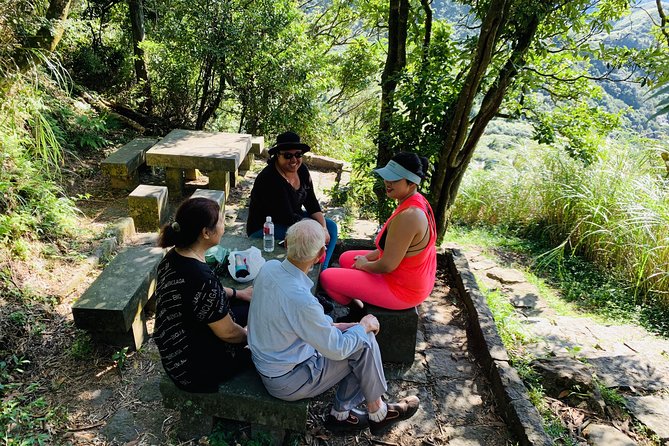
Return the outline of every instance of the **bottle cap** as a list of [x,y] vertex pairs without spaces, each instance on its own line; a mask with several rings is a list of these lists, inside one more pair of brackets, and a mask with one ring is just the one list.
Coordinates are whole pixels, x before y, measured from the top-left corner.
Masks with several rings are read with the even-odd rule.
[[266,218],[266,222],[272,222],[272,218],[271,216],[267,216]]

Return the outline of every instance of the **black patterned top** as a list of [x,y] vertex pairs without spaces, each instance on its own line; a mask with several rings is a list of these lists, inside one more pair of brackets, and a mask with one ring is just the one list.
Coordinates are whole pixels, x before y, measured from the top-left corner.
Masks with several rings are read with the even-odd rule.
[[164,369],[177,386],[185,390],[195,392],[216,392],[218,383],[235,374],[244,364],[238,363],[248,361],[248,350],[244,351],[244,344],[230,344],[218,338],[207,324],[223,319],[228,313],[235,319],[230,309],[229,299],[215,274],[206,264],[194,259],[182,256],[172,249],[159,264],[156,289],[157,305],[154,338],[159,350]]

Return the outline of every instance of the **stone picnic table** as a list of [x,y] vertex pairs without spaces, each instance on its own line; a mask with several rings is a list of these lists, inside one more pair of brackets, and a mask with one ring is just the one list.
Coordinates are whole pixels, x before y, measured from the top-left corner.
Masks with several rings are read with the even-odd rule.
[[251,159],[252,135],[221,132],[210,132],[175,129],[146,152],[146,163],[150,166],[164,167],[166,171],[166,182],[169,193],[173,196],[183,196],[184,179],[197,179],[197,170],[205,170],[209,178],[209,189],[222,190],[228,196],[230,186],[234,187],[238,170],[248,168]]
[[[267,261],[275,259],[281,261],[286,260],[286,249],[276,241],[274,251],[270,252],[263,251],[263,238],[250,238],[242,235],[228,234],[224,234],[219,243],[220,246],[227,249],[231,252],[236,250],[240,251],[245,250],[253,246],[261,250],[263,258]],[[223,286],[228,287],[237,288],[249,286],[254,282],[238,282],[231,277],[227,265],[219,271],[219,280]],[[321,268],[321,264],[316,264],[307,276],[314,282],[311,293],[315,293]]]

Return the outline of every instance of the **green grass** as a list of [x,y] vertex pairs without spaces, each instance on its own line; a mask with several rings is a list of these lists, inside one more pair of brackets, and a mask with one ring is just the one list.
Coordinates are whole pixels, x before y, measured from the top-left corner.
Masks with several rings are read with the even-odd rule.
[[628,283],[610,271],[604,271],[596,265],[576,255],[549,258],[547,262],[545,254],[551,249],[542,241],[524,239],[503,228],[488,228],[481,226],[470,228],[463,226],[453,225],[448,230],[446,240],[471,248],[476,247],[484,249],[484,253],[492,258],[502,251],[513,253],[518,263],[508,265],[524,269],[529,282],[537,286],[543,299],[560,315],[581,316],[588,316],[605,323],[621,324],[626,323],[637,323],[652,332],[669,337],[669,309],[660,301],[655,302],[649,297],[644,306],[638,301],[638,297]]

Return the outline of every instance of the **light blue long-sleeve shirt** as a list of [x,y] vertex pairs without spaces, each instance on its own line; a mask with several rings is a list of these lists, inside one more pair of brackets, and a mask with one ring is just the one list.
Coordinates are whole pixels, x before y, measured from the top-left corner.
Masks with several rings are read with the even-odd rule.
[[248,343],[251,350],[254,364],[259,372],[268,377],[278,377],[290,372],[294,367],[312,356],[317,352],[327,358],[335,360],[343,360],[363,347],[369,340],[362,325],[356,325],[343,332],[332,325],[332,319],[325,315],[322,307],[310,291],[313,283],[304,272],[288,261],[271,260],[264,264],[254,282],[254,289],[248,317]]

